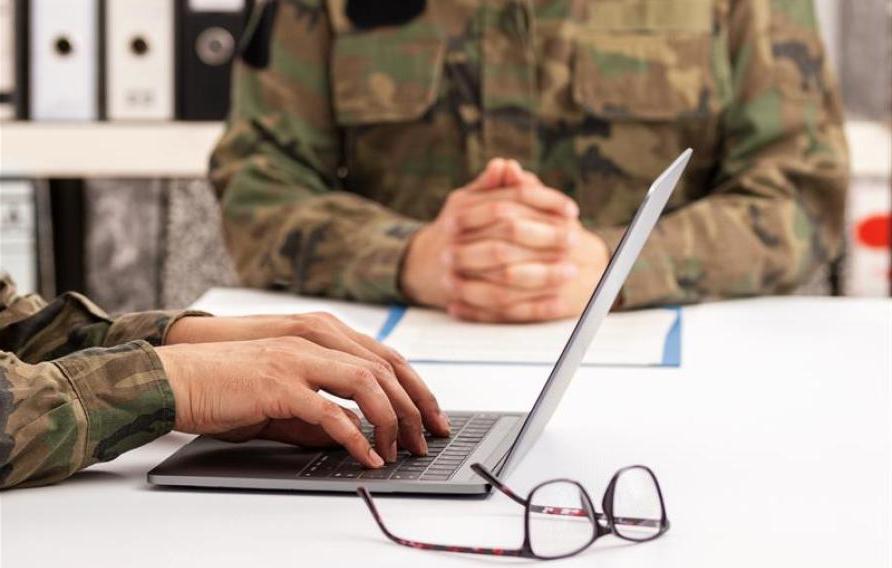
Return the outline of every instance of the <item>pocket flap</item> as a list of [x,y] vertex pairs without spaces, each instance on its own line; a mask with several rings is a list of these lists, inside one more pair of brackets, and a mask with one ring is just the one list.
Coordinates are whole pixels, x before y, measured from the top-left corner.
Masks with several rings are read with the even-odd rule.
[[383,37],[377,32],[343,35],[336,40],[332,64],[332,78],[334,106],[338,124],[347,125],[412,120],[421,116],[435,102],[439,88],[445,45],[439,38],[418,38],[406,39]]

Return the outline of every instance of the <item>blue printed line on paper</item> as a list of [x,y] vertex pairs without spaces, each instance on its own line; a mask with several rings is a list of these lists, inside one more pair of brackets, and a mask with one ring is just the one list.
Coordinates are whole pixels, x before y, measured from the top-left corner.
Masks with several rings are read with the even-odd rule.
[[676,318],[671,327],[665,339],[661,366],[668,367],[681,367],[681,349],[682,317],[682,310],[681,306],[676,306],[672,308],[676,313]]
[[393,331],[405,315],[407,310],[407,306],[395,304],[390,307],[387,317],[376,337],[377,341],[384,341]]

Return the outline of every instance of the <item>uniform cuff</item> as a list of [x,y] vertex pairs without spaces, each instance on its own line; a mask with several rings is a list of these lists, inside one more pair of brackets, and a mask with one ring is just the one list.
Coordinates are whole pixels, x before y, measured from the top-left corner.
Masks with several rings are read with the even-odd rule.
[[400,287],[400,276],[404,259],[412,236],[424,225],[419,221],[403,218],[395,219],[391,218],[377,223],[367,232],[363,231],[364,235],[371,235],[360,248],[344,275],[348,291],[348,295],[359,301],[375,303],[399,302],[404,304],[407,300]]
[[212,315],[205,312],[188,310],[181,311],[154,311],[125,314],[115,318],[104,341],[104,345],[113,346],[136,340],[143,340],[154,346],[164,345],[170,329],[181,318],[199,316],[203,317]]
[[[619,309],[629,309],[668,304],[678,303],[683,300],[678,297],[678,286],[670,260],[666,255],[661,254],[659,243],[648,241],[630,272],[620,292],[616,305]],[[613,227],[593,230],[605,241],[612,258],[626,231],[626,227]],[[656,235],[652,234],[650,240],[652,241]]]
[[76,354],[56,360],[55,364],[61,369],[75,393],[85,416],[87,430],[82,468],[97,462],[110,460],[125,452],[143,445],[173,430],[175,418],[174,396],[161,362],[153,348],[146,341],[138,340],[107,348],[94,348],[81,351]]

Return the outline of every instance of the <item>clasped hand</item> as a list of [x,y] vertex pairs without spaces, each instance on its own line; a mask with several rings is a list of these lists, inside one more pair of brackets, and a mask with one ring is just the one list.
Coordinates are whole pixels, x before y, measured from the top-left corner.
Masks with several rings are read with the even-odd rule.
[[581,312],[609,259],[609,251],[602,239],[582,226],[579,220],[579,208],[572,199],[556,189],[546,187],[534,174],[524,171],[515,160],[493,159],[474,181],[451,193],[437,218],[415,235],[407,253],[401,278],[402,290],[416,303],[443,308],[457,318],[485,322],[531,322],[571,317]]

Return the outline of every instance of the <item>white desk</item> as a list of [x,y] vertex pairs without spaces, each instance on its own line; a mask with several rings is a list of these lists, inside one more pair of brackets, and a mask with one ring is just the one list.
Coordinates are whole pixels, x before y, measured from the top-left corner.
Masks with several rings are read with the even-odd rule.
[[[653,466],[662,483],[673,528],[661,541],[631,547],[609,537],[565,564],[582,566],[741,567],[782,566],[888,568],[892,563],[892,302],[819,299],[766,299],[709,305],[685,309],[682,369],[585,369],[579,374],[541,440],[508,480],[520,491],[545,478],[563,475],[580,478],[599,499],[609,477],[620,466],[639,462]],[[111,463],[95,467],[58,486],[2,493],[2,558],[4,566],[212,566],[216,567],[415,566],[520,563],[516,560],[414,551],[385,541],[357,496],[175,491],[147,487],[144,473],[189,438],[170,435]],[[515,545],[521,536],[522,509],[499,495],[483,500],[381,499],[382,514],[399,534],[446,543]],[[447,408],[526,410],[542,384],[545,369],[425,366],[420,368]]]

